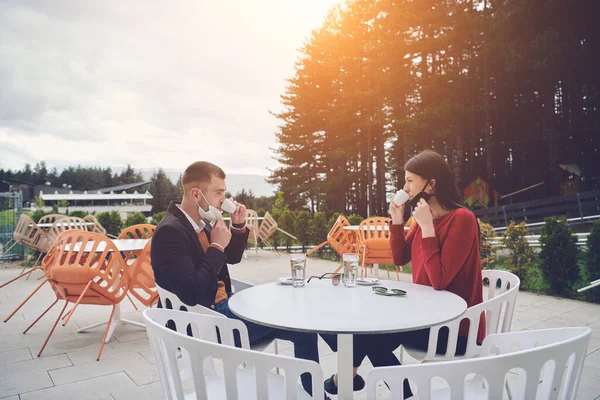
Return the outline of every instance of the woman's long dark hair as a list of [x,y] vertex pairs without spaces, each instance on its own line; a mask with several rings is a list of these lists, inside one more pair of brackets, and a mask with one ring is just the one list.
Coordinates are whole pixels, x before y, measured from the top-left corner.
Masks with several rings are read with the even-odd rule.
[[451,211],[458,208],[463,208],[462,199],[455,182],[455,177],[445,159],[439,154],[430,150],[426,150],[413,157],[406,163],[405,170],[417,175],[427,180],[435,179],[434,192],[441,207],[447,211]]

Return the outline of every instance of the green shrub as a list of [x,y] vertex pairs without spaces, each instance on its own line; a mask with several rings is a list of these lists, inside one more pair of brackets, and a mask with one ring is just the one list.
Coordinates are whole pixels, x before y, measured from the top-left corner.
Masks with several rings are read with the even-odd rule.
[[[294,228],[294,224],[295,216],[293,212],[287,209],[281,212],[280,218],[276,220],[279,228],[293,235]],[[288,235],[278,232],[282,240],[284,245],[286,246],[286,250],[289,251],[294,242],[294,239]]]
[[119,212],[115,211],[111,211],[109,212],[103,212],[99,213],[96,217],[102,226],[106,229],[107,233],[113,235],[118,236],[122,229],[122,220]]
[[[309,222],[308,231],[308,235],[310,244],[314,245],[318,245],[323,242],[327,240],[327,234],[329,230],[324,212],[315,212],[312,219]],[[321,257],[322,249],[319,249],[319,254]]]
[[31,216],[31,219],[35,222],[37,223],[43,216],[50,214],[45,212],[41,209],[37,209]]
[[546,219],[541,232],[540,243],[542,249],[540,255],[542,263],[541,268],[543,274],[550,287],[551,294],[573,296],[573,285],[579,278],[579,268],[577,264],[577,254],[578,250],[576,246],[577,238],[572,233],[567,221],[566,217],[550,217]]
[[359,225],[364,219],[361,215],[357,215],[353,214],[348,217],[348,221],[349,221],[351,225]]
[[157,226],[161,222],[165,215],[165,212],[163,211],[153,215],[151,219],[151,224]]
[[482,268],[485,269],[491,269],[496,260],[496,254],[498,247],[493,245],[492,242],[496,237],[496,234],[493,228],[490,224],[483,222],[479,220],[480,234],[481,232],[480,241],[480,253]]
[[145,216],[141,213],[140,212],[136,212],[136,213],[128,215],[126,220],[125,223],[125,227],[127,227],[140,224],[147,224],[147,220]]
[[504,234],[501,240],[505,248],[509,251],[509,255],[506,260],[506,267],[523,281],[525,275],[524,270],[524,266],[532,262],[533,252],[527,241],[526,236],[528,232],[524,221],[517,225],[512,221],[511,221]]
[[77,217],[79,218],[83,218],[88,215],[88,213],[84,211],[78,210],[77,211],[73,211],[69,213],[69,216]]
[[298,239],[298,240],[302,246],[302,251],[305,252],[306,248],[309,243],[308,224],[309,225],[310,216],[308,211],[300,211],[296,213],[296,217],[294,223],[294,234]]

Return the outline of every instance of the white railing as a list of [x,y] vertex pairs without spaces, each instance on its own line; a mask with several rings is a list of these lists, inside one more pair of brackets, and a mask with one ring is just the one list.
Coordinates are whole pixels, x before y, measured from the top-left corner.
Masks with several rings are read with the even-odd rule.
[[[528,243],[532,247],[541,247],[540,242],[539,242],[541,235],[526,235],[525,237]],[[573,235],[577,236],[577,240],[576,245],[581,247],[587,245],[587,239],[589,232],[585,233],[574,233]],[[501,236],[500,236],[490,241],[492,245],[500,247],[504,247],[502,243]]]

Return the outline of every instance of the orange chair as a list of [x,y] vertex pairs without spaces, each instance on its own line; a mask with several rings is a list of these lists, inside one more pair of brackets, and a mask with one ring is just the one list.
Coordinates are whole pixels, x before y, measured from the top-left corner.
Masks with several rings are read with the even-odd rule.
[[30,274],[34,271],[40,269],[40,268],[36,266],[39,260],[45,251],[45,245],[47,241],[47,236],[45,232],[37,226],[37,225],[29,216],[22,214],[19,219],[13,233],[13,238],[10,245],[4,254],[8,254],[13,247],[19,244],[26,246],[40,253],[33,266],[29,271],[25,272],[26,266],[18,276],[3,284],[0,287],[1,288],[21,278]]
[[[150,239],[152,236],[157,226],[150,224],[136,224],[138,225],[133,225],[126,228],[119,234],[118,239]],[[133,265],[136,258],[138,258],[142,251],[143,250],[136,250],[134,251],[124,252],[125,256],[125,260],[128,265]]]
[[[357,245],[361,254],[362,262],[362,272],[366,272],[366,265],[370,264],[372,268],[376,264],[393,264],[393,259],[389,240],[390,234],[388,226],[392,219],[384,217],[373,217],[364,220],[360,223],[357,235]],[[398,266],[396,266],[397,279],[399,280],[399,273]],[[389,268],[387,271],[389,276]]]
[[[67,323],[79,304],[88,304],[112,306],[112,310],[96,360],[100,358],[104,345],[118,322],[129,322],[120,319],[120,303],[128,292],[130,283],[130,276],[127,272],[127,265],[113,242],[104,236],[96,233],[77,230],[69,230],[60,234],[57,240],[56,254],[48,271],[48,278],[55,289],[58,299],[65,300],[65,304],[40,350],[38,356],[42,354],[45,347],[69,303],[75,304],[63,325]],[[96,326],[80,329],[80,331],[89,329]],[[118,312],[115,320],[115,312]]]
[[286,235],[287,235],[296,240],[297,238],[284,230],[278,227],[277,223],[273,217],[269,212],[266,212],[260,225],[258,229],[258,238],[264,243],[271,246],[273,253],[279,257],[280,255],[275,249],[274,247],[269,244],[269,240],[272,235],[277,231],[279,231]]
[[[353,233],[343,228],[352,224],[342,215],[340,215],[327,235],[327,240],[316,247],[307,252],[307,255],[311,255],[326,245],[329,245],[341,258],[344,253],[356,253],[356,244],[354,240],[355,236],[350,233]],[[342,268],[343,264],[340,264],[336,270],[336,273]]]
[[150,258],[151,246],[151,241],[150,239],[137,258],[135,264],[128,267],[128,272],[130,272],[130,283],[129,292],[135,297],[144,305],[148,307],[151,307],[158,302],[159,296],[152,267]]
[[78,217],[64,216],[55,220],[50,228],[46,232],[46,239],[44,251],[46,254],[54,244],[60,234],[65,231],[74,229],[78,230],[87,231],[86,221]]

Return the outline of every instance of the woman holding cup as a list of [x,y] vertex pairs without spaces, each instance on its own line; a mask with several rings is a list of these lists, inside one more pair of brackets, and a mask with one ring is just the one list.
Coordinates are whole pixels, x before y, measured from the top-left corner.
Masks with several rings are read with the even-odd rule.
[[[431,286],[437,290],[447,290],[463,298],[469,307],[483,302],[482,276],[479,249],[479,228],[475,214],[462,206],[462,200],[455,183],[455,178],[449,166],[440,154],[427,150],[413,157],[405,165],[405,184],[392,201],[389,208],[392,221],[390,227],[390,241],[394,264],[401,266],[411,262],[413,283]],[[429,328],[415,331],[387,334],[366,335],[355,341],[355,354],[368,356],[374,367],[401,365],[393,351],[401,345],[406,344],[426,350],[429,338]],[[464,354],[469,326],[461,322],[456,354]],[[438,338],[437,351],[443,353],[447,350],[448,330],[441,330]],[[325,381],[326,390],[337,392],[337,381],[335,375]],[[481,343],[485,336],[485,318],[480,319],[477,342]],[[414,222],[406,234],[404,228],[405,222],[412,215]],[[405,398],[412,396],[408,382],[404,381]],[[356,373],[359,363],[355,356],[355,382],[362,380]]]

